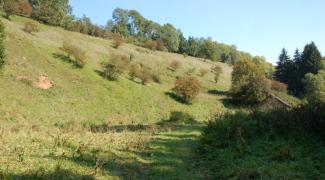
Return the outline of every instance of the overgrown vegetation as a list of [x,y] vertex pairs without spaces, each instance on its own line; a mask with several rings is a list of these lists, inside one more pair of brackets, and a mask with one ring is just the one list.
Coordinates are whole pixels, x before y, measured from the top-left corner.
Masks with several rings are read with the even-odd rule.
[[[203,160],[204,164],[209,170],[208,177],[215,179],[241,178],[248,179],[261,179],[304,178],[308,179],[319,178],[324,175],[324,150],[322,149],[323,143],[320,138],[319,134],[315,134],[311,121],[306,122],[304,118],[307,112],[299,108],[291,111],[284,110],[275,112],[246,112],[228,113],[216,116],[213,120],[209,122],[203,131],[199,152],[202,153],[198,156]],[[304,117],[300,116],[305,113]]]

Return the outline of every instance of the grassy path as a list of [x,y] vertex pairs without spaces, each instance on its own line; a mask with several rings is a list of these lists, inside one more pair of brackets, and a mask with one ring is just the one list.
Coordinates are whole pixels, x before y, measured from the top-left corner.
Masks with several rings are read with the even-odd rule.
[[200,133],[200,126],[193,125],[195,126],[184,126],[178,127],[173,131],[163,133],[159,133],[156,140],[151,145],[151,150],[149,151],[149,155],[148,159],[153,163],[150,164],[151,168],[147,177],[158,179],[199,179],[198,174],[196,174],[193,168],[193,155],[195,148],[197,144],[198,137]]

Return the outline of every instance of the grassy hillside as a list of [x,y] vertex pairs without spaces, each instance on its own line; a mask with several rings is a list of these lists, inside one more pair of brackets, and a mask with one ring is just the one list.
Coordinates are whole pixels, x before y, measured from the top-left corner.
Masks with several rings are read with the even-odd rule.
[[[11,21],[0,19],[5,23],[6,31],[7,63],[0,79],[1,86],[0,91],[0,176],[11,178],[41,178],[54,179],[78,177],[103,179],[138,178],[148,177],[157,178],[182,178],[195,176],[186,162],[196,141],[201,125],[174,124],[160,125],[156,124],[169,118],[169,114],[174,111],[181,111],[190,114],[199,122],[207,120],[211,113],[224,108],[220,95],[208,93],[208,90],[223,91],[229,89],[231,69],[228,65],[219,63],[223,70],[219,83],[215,83],[211,72],[203,78],[198,76],[204,88],[198,97],[192,105],[185,105],[174,100],[168,93],[173,86],[176,76],[181,76],[191,69],[195,68],[195,74],[199,73],[200,69],[209,69],[216,63],[206,62],[200,59],[162,52],[156,52],[127,44],[118,49],[113,49],[111,41],[92,37],[40,24],[40,32],[31,34],[23,31],[24,23],[32,20],[20,17],[13,17]],[[100,68],[99,63],[108,58],[111,54],[134,55],[136,62],[141,62],[151,67],[155,72],[159,72],[162,77],[163,84],[151,83],[145,86],[130,80],[126,74],[116,82],[105,80],[96,73]],[[75,44],[87,51],[87,64],[84,69],[77,69],[56,56],[65,41]],[[42,74],[54,82],[54,87],[48,90],[43,90],[32,87],[26,80],[36,81]],[[168,68],[169,64],[176,60],[182,63],[181,69],[175,72]]]
[[[166,118],[170,111],[184,111],[194,115],[201,120],[206,119],[210,110],[222,105],[216,101],[216,97],[210,95],[203,91],[197,101],[191,106],[183,105],[164,95],[172,88],[176,76],[182,76],[188,69],[195,68],[197,74],[201,68],[210,69],[212,64],[203,62],[197,59],[189,57],[185,59],[182,55],[159,52],[154,52],[127,44],[117,50],[113,48],[110,41],[65,31],[59,28],[40,25],[41,29],[40,33],[28,34],[22,30],[24,22],[31,20],[15,17],[12,22],[5,20],[7,36],[7,65],[0,84],[6,88],[1,88],[2,100],[1,114],[6,114],[7,119],[19,120],[21,115],[27,122],[43,120],[47,123],[52,124],[59,121],[68,122],[74,121],[78,123],[91,120],[106,120],[109,116],[116,115],[123,116],[124,119],[141,123],[154,122]],[[117,82],[111,82],[103,79],[96,72],[99,68],[99,63],[109,57],[113,53],[128,55],[134,54],[136,61],[143,62],[162,74],[163,84],[150,83],[147,87],[129,80],[126,74]],[[55,57],[64,41],[68,41],[79,46],[87,51],[88,63],[83,70],[73,68],[69,63],[64,62],[60,59]],[[227,90],[230,84],[229,78],[231,69],[225,64],[221,64],[224,69],[219,85],[213,82],[212,72],[200,80],[206,89]],[[17,81],[17,77],[24,76],[34,80],[41,75],[45,75],[54,81],[55,87],[48,91],[35,89]],[[182,68],[176,73],[168,69],[169,64],[176,59],[182,63]],[[17,108],[22,110],[17,112]]]

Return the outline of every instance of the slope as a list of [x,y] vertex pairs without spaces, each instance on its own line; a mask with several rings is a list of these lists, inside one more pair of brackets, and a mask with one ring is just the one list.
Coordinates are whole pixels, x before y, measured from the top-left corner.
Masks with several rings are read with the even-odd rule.
[[[146,177],[161,177],[169,174],[174,177],[171,168],[181,177],[190,176],[185,163],[183,161],[193,145],[200,126],[174,125],[161,126],[156,124],[169,118],[170,112],[179,111],[190,114],[199,122],[205,121],[211,113],[224,108],[223,103],[219,100],[222,96],[208,93],[208,90],[223,91],[227,90],[230,85],[231,68],[224,64],[218,63],[224,69],[218,84],[214,82],[212,72],[203,78],[197,75],[201,69],[209,69],[216,64],[211,62],[195,58],[163,52],[156,52],[127,44],[118,49],[113,49],[111,41],[92,37],[40,24],[40,32],[30,34],[23,31],[24,23],[32,20],[16,16],[10,21],[1,18],[6,27],[6,33],[7,63],[0,79],[0,120],[1,124],[0,133],[0,176],[23,178],[40,178],[59,179],[63,177],[85,177],[103,179],[118,179],[122,177],[136,177],[142,175]],[[141,62],[149,66],[161,75],[163,84],[151,83],[145,86],[130,80],[126,74],[116,82],[106,80],[97,74],[100,62],[108,58],[111,54],[134,55],[136,62]],[[202,92],[192,105],[185,105],[174,100],[168,93],[173,86],[176,77],[184,75],[187,71],[194,71],[194,75],[198,76],[203,86]],[[87,51],[87,66],[83,69],[76,69],[56,56],[65,41],[75,44]],[[37,89],[30,85],[30,81],[35,81],[40,76],[45,76],[54,82],[54,87],[48,90]],[[171,71],[168,67],[172,61],[180,61],[183,65],[177,72]],[[175,148],[175,156],[170,157],[168,152]],[[174,140],[173,144],[165,144]]]

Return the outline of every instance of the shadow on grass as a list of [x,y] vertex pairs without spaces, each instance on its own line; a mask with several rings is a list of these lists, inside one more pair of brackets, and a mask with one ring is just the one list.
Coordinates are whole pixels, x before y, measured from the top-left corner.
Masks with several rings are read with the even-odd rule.
[[189,105],[191,105],[191,103],[186,102],[181,98],[175,94],[171,92],[165,92],[165,95],[168,96],[174,100],[182,104]]
[[52,56],[57,59],[61,59],[64,63],[65,62],[72,64],[72,65],[74,68],[78,68],[79,67],[77,63],[70,57],[61,53],[53,53]]
[[201,125],[203,123],[198,122],[194,120],[193,121],[191,120],[187,122],[183,121],[173,120],[167,119],[169,120],[163,120],[158,122],[154,124],[145,125],[141,124],[129,125],[111,125],[107,124],[91,125],[87,125],[87,127],[91,132],[96,133],[121,132],[125,131],[132,132],[138,132],[143,131],[150,132],[154,130],[164,132],[170,130],[176,130],[183,127],[185,124],[193,126]]
[[25,173],[17,174],[1,174],[0,172],[0,179],[8,179],[27,180],[31,179],[34,180],[38,180],[49,179],[53,180],[70,179],[76,179],[89,180],[93,180],[95,179],[93,175],[84,175],[73,172],[69,170],[63,169],[59,167],[57,167],[54,171],[50,172],[47,172],[43,169],[39,169],[38,171]]
[[231,94],[227,91],[217,90],[209,90],[208,93],[212,95],[226,96],[229,97],[230,95]]

